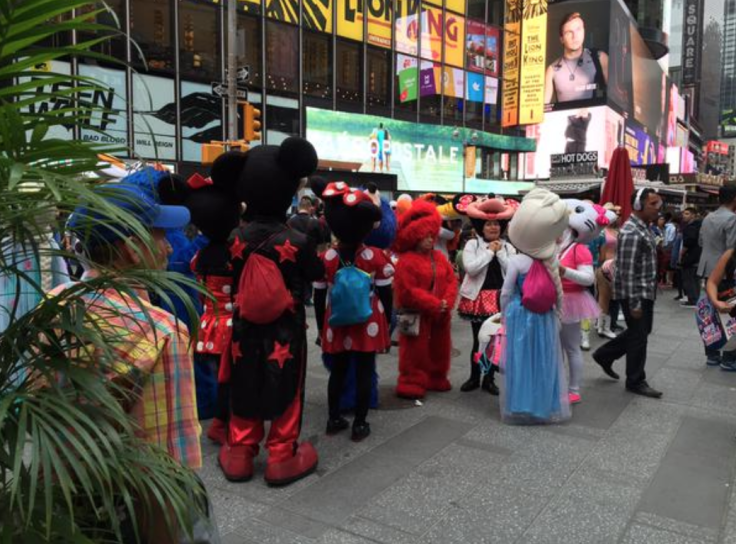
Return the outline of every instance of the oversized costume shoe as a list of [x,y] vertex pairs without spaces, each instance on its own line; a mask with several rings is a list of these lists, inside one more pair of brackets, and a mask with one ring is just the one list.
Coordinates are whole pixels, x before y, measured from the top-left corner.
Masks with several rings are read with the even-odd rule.
[[246,482],[253,478],[253,460],[257,452],[257,447],[245,445],[230,445],[226,443],[222,446],[218,455],[218,462],[226,479],[232,482]]
[[267,465],[264,478],[268,485],[273,486],[285,486],[309,475],[316,469],[318,462],[318,456],[316,451],[310,442],[302,442],[298,447],[294,456],[287,460],[279,462],[268,462]]
[[221,445],[225,445],[227,443],[228,429],[228,424],[224,421],[218,418],[214,418],[207,432],[207,437],[212,441]]

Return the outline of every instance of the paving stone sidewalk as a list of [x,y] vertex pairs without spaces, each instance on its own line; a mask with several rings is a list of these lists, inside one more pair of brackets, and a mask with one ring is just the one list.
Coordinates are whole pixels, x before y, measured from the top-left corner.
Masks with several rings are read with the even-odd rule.
[[[497,399],[481,392],[461,393],[458,387],[467,377],[471,333],[469,325],[457,319],[453,324],[453,337],[460,354],[453,360],[451,393],[430,394],[422,405],[394,398],[392,391],[396,379],[397,353],[379,358],[382,407],[369,415],[373,433],[364,443],[352,444],[348,434],[325,437],[327,378],[314,338],[316,327],[310,328],[310,354],[303,436],[314,443],[321,454],[318,472],[288,488],[269,489],[262,480],[265,454],[258,456],[254,481],[233,485],[223,478],[216,464],[217,447],[204,443],[205,461],[201,475],[212,497],[224,544],[511,543],[722,543],[736,544],[736,500],[732,495],[736,446],[736,374],[706,366],[692,311],[672,302],[673,291],[663,292],[656,307],[655,330],[650,339],[647,371],[650,384],[665,393],[660,402],[627,394],[622,383],[607,379],[587,354],[582,404],[575,407],[572,421],[560,426],[514,427],[501,424]],[[593,333],[593,348],[601,342]],[[623,375],[623,360],[616,365]]]

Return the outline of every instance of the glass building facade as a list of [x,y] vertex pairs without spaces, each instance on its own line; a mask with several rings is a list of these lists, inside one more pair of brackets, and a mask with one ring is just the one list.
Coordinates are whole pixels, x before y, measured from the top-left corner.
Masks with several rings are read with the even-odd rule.
[[[449,125],[490,132],[500,132],[498,99],[501,80],[504,0],[239,0],[237,18],[237,67],[249,67],[249,79],[242,84],[248,91],[248,101],[262,109],[264,143],[277,144],[290,135],[306,135],[306,111],[308,107],[356,113],[365,113],[412,122]],[[199,163],[202,143],[224,139],[226,102],[213,92],[213,86],[226,80],[227,13],[225,3],[208,0],[107,0],[114,13],[98,16],[98,22],[119,25],[122,31],[98,50],[128,63],[128,67],[91,61],[58,64],[57,69],[98,77],[111,85],[110,105],[123,113],[117,121],[103,126],[114,142],[128,146],[137,156],[174,163]],[[82,40],[91,36],[57,36],[55,40]]]

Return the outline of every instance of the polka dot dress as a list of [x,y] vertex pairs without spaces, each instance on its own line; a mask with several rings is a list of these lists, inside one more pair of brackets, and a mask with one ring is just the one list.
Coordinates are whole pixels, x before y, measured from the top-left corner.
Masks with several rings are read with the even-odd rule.
[[[372,295],[372,303],[373,313],[369,320],[363,323],[339,327],[330,327],[329,322],[330,312],[329,295],[325,318],[325,324],[322,331],[322,347],[324,352],[330,354],[339,353],[347,351],[368,352],[376,352],[383,351],[390,346],[390,338],[385,309],[375,291]],[[355,266],[370,274],[376,287],[391,285],[394,271],[394,267],[382,250],[365,246],[357,251]],[[340,265],[339,255],[334,249],[330,249],[322,257],[325,265],[326,275],[324,280],[315,284],[315,288],[322,288],[329,287],[333,282]]]

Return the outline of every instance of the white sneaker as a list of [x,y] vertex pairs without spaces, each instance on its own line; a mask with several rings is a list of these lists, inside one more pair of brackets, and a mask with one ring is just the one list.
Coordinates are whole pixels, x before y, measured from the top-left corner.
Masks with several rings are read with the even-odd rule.
[[584,351],[590,351],[589,331],[581,331],[581,349]]

